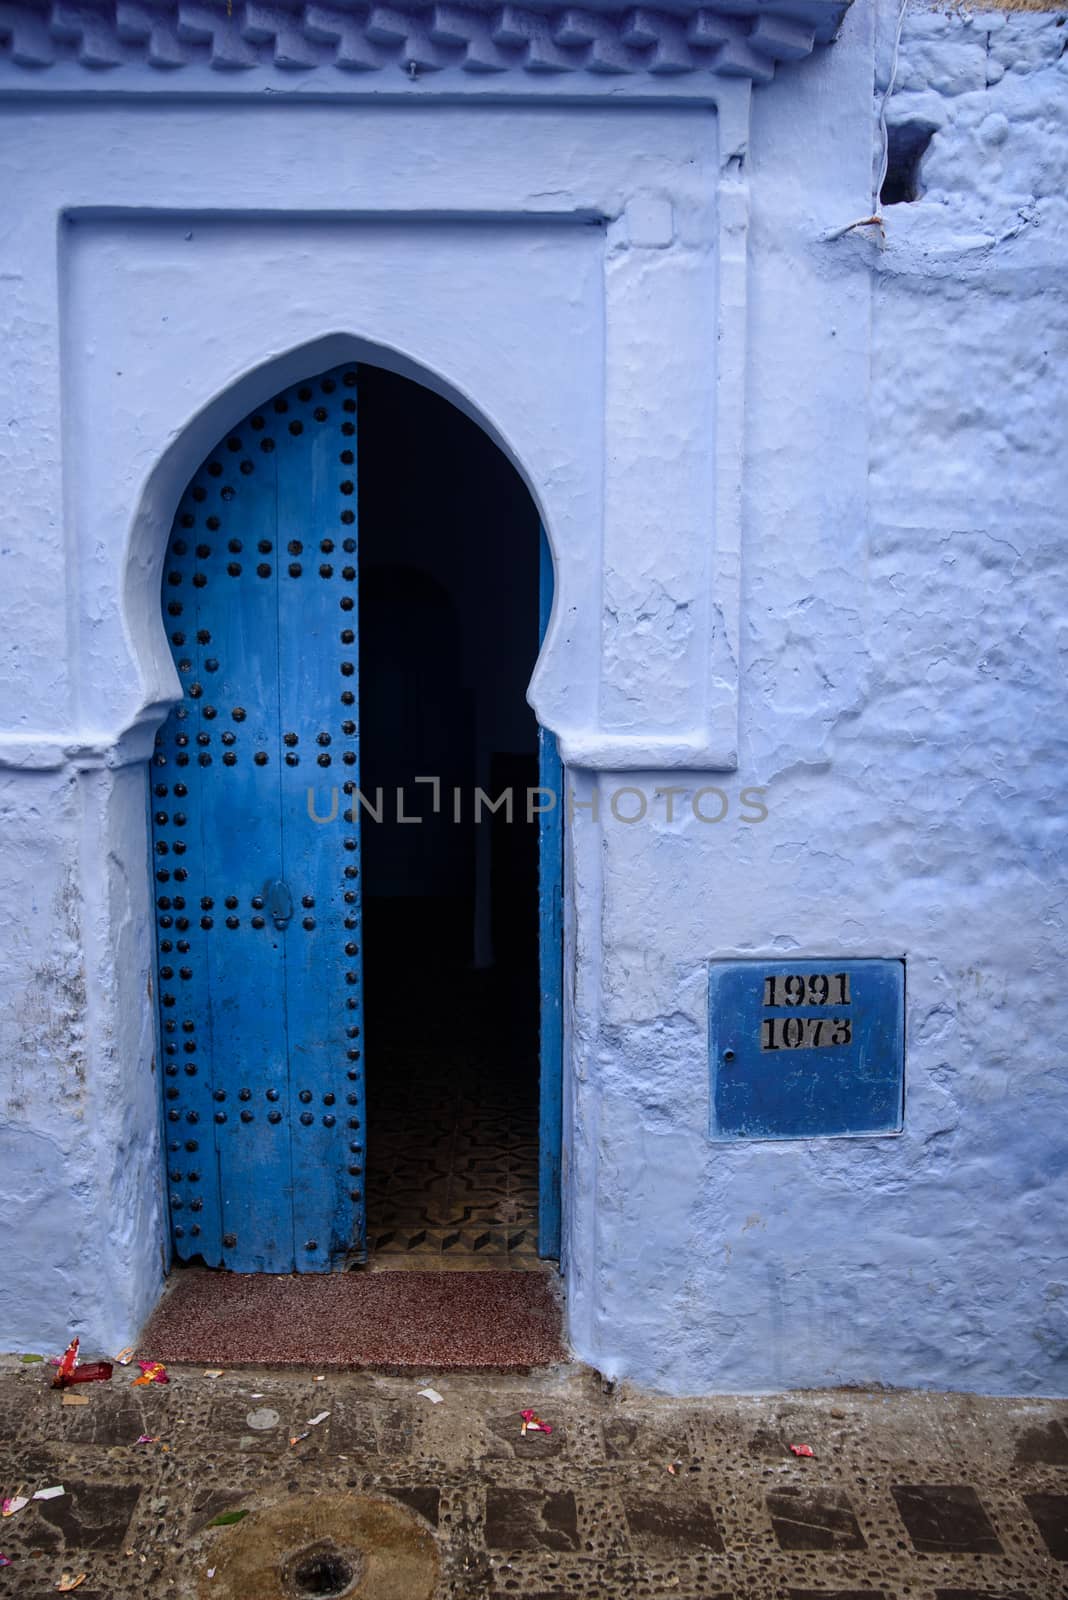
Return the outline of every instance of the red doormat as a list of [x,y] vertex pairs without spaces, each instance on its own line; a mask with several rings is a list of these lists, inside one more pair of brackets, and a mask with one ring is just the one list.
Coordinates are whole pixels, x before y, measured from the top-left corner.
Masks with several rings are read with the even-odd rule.
[[189,1268],[173,1274],[169,1290],[149,1322],[139,1347],[149,1358],[167,1362],[361,1367],[520,1370],[564,1360],[560,1310],[548,1274],[513,1272],[397,1272],[275,1276]]

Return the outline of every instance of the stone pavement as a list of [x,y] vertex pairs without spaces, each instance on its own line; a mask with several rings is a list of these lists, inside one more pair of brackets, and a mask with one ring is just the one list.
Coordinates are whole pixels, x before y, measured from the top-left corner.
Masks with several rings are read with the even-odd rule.
[[[0,1524],[0,1600],[52,1597],[63,1573],[87,1574],[79,1599],[265,1600],[340,1595],[375,1600],[828,1600],[1059,1600],[1068,1595],[1068,1403],[919,1394],[822,1393],[677,1401],[606,1385],[587,1369],[558,1367],[523,1377],[424,1373],[417,1378],[335,1371],[242,1369],[207,1378],[200,1369],[174,1368],[169,1386],[131,1387],[136,1368],[116,1368],[112,1382],[83,1387],[87,1405],[67,1405],[49,1387],[50,1369],[0,1360],[0,1490],[7,1496],[62,1484],[64,1496],[35,1502]],[[552,1433],[520,1433],[524,1407],[553,1424]],[[210,1528],[220,1511],[248,1510],[245,1520]],[[437,1405],[417,1393],[428,1381],[445,1397]],[[814,1458],[795,1458],[793,1443],[810,1444]]]

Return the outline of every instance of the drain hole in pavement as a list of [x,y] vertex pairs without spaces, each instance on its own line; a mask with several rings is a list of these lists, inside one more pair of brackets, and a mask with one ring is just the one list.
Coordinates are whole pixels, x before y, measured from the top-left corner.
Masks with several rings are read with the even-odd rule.
[[354,1563],[335,1551],[320,1548],[311,1550],[295,1561],[291,1570],[291,1583],[298,1596],[318,1597],[322,1600],[344,1595],[357,1575]]
[[353,1575],[351,1567],[339,1556],[315,1555],[297,1564],[294,1573],[295,1584],[300,1592],[307,1595],[325,1597],[339,1595],[351,1581]]

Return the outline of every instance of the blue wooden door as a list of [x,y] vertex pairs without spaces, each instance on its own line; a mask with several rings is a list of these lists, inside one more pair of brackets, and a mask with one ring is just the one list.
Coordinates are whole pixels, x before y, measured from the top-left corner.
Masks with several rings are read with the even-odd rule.
[[[563,794],[562,767],[555,735],[539,724],[539,783],[545,808],[539,815],[540,1111],[539,1124],[539,1214],[538,1251],[541,1256],[559,1259],[561,1228],[562,1054],[562,914]],[[540,534],[539,599],[539,640],[544,640],[552,607],[554,569],[544,528]],[[551,808],[546,795],[556,796]]]
[[242,1271],[326,1271],[364,1253],[364,1152],[365,1148],[360,894],[357,604],[356,371],[345,366],[284,391],[233,429],[198,471],[178,507],[163,569],[164,622],[184,692],[158,736],[150,778],[158,940],[158,977],[168,1192],[175,1254]]

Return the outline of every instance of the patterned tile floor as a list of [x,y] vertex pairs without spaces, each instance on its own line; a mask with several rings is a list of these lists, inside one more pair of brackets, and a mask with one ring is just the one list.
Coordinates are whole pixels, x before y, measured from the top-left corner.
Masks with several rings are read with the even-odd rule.
[[367,1092],[367,1265],[373,1270],[545,1270],[537,1254],[539,1053],[536,946],[511,948],[502,923],[495,965],[473,968],[464,929],[471,925],[472,905],[448,900],[370,898],[365,906],[365,961]]
[[368,1227],[369,1264],[373,1270],[542,1270],[537,1251],[538,1164],[537,1111],[532,1070],[522,1073],[513,1058],[502,1059],[475,1038],[450,1051],[413,1044],[395,1045],[378,1064],[378,1080],[369,1086]]

